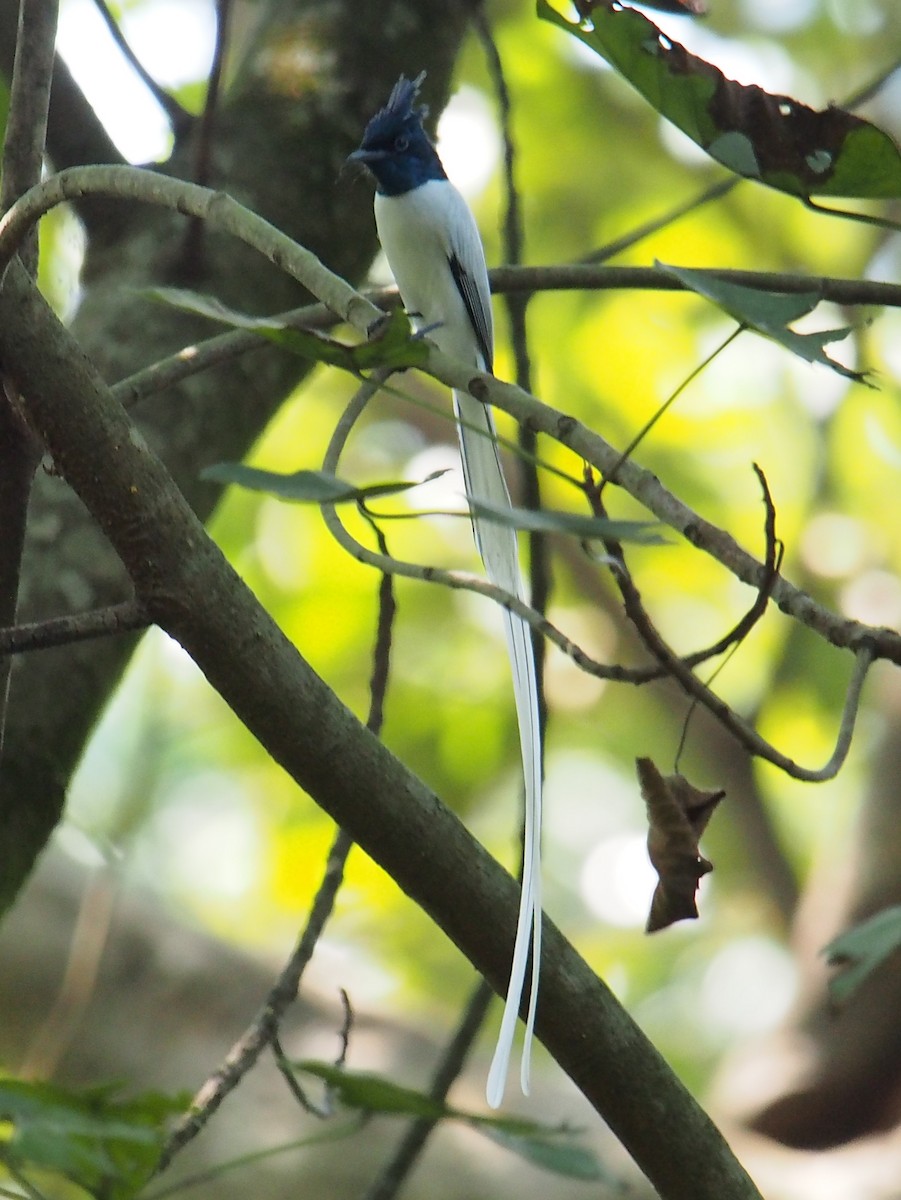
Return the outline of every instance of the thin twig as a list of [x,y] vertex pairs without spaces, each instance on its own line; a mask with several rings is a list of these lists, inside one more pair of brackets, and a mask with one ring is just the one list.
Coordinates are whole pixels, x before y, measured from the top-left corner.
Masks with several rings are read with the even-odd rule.
[[[687,667],[665,642],[650,619],[626,564],[622,545],[614,539],[604,538],[604,544],[614,563],[613,575],[621,594],[627,615],[635,627],[644,645],[686,692],[710,711],[725,728],[752,754],[772,763],[793,778],[809,782],[821,782],[833,778],[843,765],[851,743],[864,680],[874,657],[872,645],[862,644],[857,651],[855,665],[846,693],[846,697],[834,751],[822,768],[807,768],[800,765],[766,741],[752,726],[735,712]],[[597,516],[605,515],[600,495],[596,489],[593,497]]]
[[150,625],[150,618],[141,604],[134,600],[96,610],[0,629],[0,654],[14,654],[70,644],[86,640],[142,630]]
[[[596,291],[625,289],[676,292],[690,292],[682,282],[654,266],[611,266],[600,264],[577,263],[557,265],[495,268],[490,274],[493,290],[502,292],[515,291],[528,292],[582,290]],[[901,307],[901,285],[884,281],[726,268],[711,268],[710,278],[766,292],[785,294],[815,293],[823,300],[846,306],[866,306]]]
[[[202,342],[192,344],[123,379],[111,387],[112,394],[127,408],[196,374],[225,364],[249,352],[272,347],[272,343],[258,333],[243,329],[236,329],[210,337]],[[312,304],[293,309],[272,317],[272,321],[289,328],[303,330],[323,330],[332,328],[339,319],[321,304]]]
[[691,370],[632,438],[622,452],[619,461],[610,472],[606,474],[600,485],[600,493],[608,482],[615,482],[618,467],[628,459],[667,411],[684,392],[717,357],[728,348],[747,327],[739,323],[704,359]]
[[297,997],[300,980],[331,912],[343,878],[344,866],[353,843],[350,836],[339,830],[330,849],[321,883],[314,899],[307,923],[294,951],[255,1018],[232,1047],[221,1066],[211,1074],[195,1096],[190,1109],[176,1125],[163,1148],[154,1173],[158,1175],[168,1167],[177,1153],[201,1132],[224,1100],[256,1063],[278,1029],[284,1014]]
[[846,209],[837,208],[819,203],[810,197],[803,197],[802,202],[808,210],[817,214],[839,218],[877,227],[894,233],[901,232],[901,222],[876,214]]
[[333,1115],[333,1110],[330,1098],[326,1090],[326,1100],[321,1105],[317,1105],[306,1093],[299,1081],[292,1064],[283,1050],[277,1030],[270,1037],[270,1046],[276,1066],[291,1094],[302,1109],[321,1120],[327,1119]]
[[674,206],[656,218],[651,219],[620,237],[609,242],[590,253],[581,257],[578,261],[585,264],[601,264],[631,248],[647,238],[667,228],[685,216],[690,215],[704,205],[725,196],[743,180],[735,176],[731,176],[707,187],[693,197]]
[[124,36],[115,17],[104,0],[94,0],[95,5],[109,32],[116,46],[129,65],[165,113],[172,127],[175,138],[179,139],[194,121],[194,117],[168,92],[161,87],[140,61]]
[[[205,98],[197,135],[194,162],[194,182],[207,187],[211,182],[212,160],[216,118],[220,97],[220,88],[225,55],[228,42],[228,23],[231,7],[230,0],[216,0],[216,33],[213,56],[209,73]],[[184,279],[196,278],[202,270],[204,223],[199,217],[194,217],[189,223],[185,233],[179,267]]]
[[705,651],[696,655],[681,656],[685,666],[695,666],[708,659],[722,654],[731,647],[741,642],[765,613],[780,569],[784,553],[784,545],[776,536],[776,511],[765,475],[755,462],[752,466],[761,486],[766,514],[764,527],[765,543],[764,575],[752,606],[729,632]]
[[206,186],[210,182],[211,160],[215,121],[220,97],[223,67],[228,41],[229,20],[231,9],[231,0],[216,0],[216,35],[213,56],[208,79],[203,111],[201,116],[194,170],[194,182]]

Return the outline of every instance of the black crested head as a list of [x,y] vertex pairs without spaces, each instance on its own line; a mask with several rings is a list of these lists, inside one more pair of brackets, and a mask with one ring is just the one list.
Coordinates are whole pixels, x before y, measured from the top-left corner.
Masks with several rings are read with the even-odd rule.
[[414,106],[426,75],[424,70],[414,80],[409,80],[402,74],[394,86],[385,106],[375,114],[366,127],[363,140],[364,147],[371,141],[379,142],[391,137],[399,130],[411,130],[417,127],[421,128],[424,120],[428,114],[428,107],[424,105]]
[[422,125],[429,109],[423,105],[416,106],[420,86],[426,75],[423,71],[412,81],[402,75],[394,86],[386,105],[374,115],[367,125],[360,148],[349,156],[350,160],[364,163],[376,178],[378,191],[387,195],[401,195],[431,180],[447,178],[439,158]]

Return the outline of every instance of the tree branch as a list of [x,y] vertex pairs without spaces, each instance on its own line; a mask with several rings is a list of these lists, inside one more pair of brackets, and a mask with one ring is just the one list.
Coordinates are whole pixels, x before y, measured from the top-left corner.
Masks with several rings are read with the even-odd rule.
[[[505,986],[518,902],[517,886],[445,807],[341,703],[264,612],[209,538],[167,473],[15,262],[8,270],[0,297],[0,352],[17,380],[28,381],[28,410],[61,471],[110,538],[154,620],[182,644],[227,703],[272,755],[444,930],[499,992]],[[611,994],[552,924],[547,921],[538,1035],[612,1128],[665,1200],[711,1200],[759,1200],[759,1194],[711,1122]]]

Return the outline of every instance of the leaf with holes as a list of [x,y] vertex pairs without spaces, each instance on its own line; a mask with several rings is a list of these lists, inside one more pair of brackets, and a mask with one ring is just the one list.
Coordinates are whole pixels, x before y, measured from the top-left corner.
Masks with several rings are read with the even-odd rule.
[[878,199],[901,196],[901,152],[890,136],[873,124],[835,106],[817,111],[790,97],[769,93],[755,85],[743,85],[727,78],[717,67],[694,55],[662,33],[654,23],[634,9],[609,0],[575,0],[581,20],[570,22],[545,0],[538,0],[538,15],[574,35],[609,62],[659,112],[721,164],[740,175],[803,198],[822,196]]

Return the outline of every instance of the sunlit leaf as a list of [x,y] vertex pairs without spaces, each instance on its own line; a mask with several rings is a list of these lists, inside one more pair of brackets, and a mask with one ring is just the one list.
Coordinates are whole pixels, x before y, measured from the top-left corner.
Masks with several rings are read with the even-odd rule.
[[276,318],[253,317],[230,308],[216,298],[184,289],[150,288],[142,293],[149,298],[192,314],[202,316],[233,328],[251,331],[304,359],[338,367],[358,375],[365,370],[380,368],[400,369],[422,364],[428,356],[428,347],[414,335],[408,316],[400,309],[395,309],[380,322],[376,333],[367,343],[345,344],[315,331],[296,328]]
[[318,504],[329,503],[357,502],[405,492],[441,476],[445,471],[435,471],[421,481],[401,481],[361,486],[351,484],[328,472],[312,470],[301,470],[288,474],[275,472],[238,463],[220,463],[204,468],[200,477],[205,481],[223,484],[233,484],[249,490],[266,492],[285,500]]
[[530,532],[570,534],[584,539],[607,539],[645,544],[666,544],[666,540],[659,532],[659,524],[655,522],[610,520],[581,514],[542,509],[502,508],[470,498],[470,509],[474,515],[514,529]]
[[790,323],[813,311],[821,300],[819,292],[779,293],[760,290],[722,279],[713,271],[672,266],[658,262],[656,266],[665,273],[681,281],[686,287],[716,304],[743,325],[777,342],[792,353],[808,362],[827,366],[840,374],[857,382],[867,382],[865,373],[852,370],[831,358],[825,351],[825,345],[844,339],[852,330],[850,326],[801,334],[790,328]]
[[800,197],[833,196],[864,198],[889,198],[901,195],[901,153],[889,135],[870,123],[834,105],[818,112],[794,99],[730,80],[716,67],[688,51],[635,9],[605,0],[576,0],[582,21],[570,22],[544,0],[538,0],[538,14],[580,39],[619,71],[660,114],[668,119],[720,163],[736,173]]
[[830,993],[837,1004],[846,1001],[868,976],[874,971],[893,953],[901,947],[901,905],[896,905],[877,913],[849,931],[841,935],[828,944],[823,951],[830,965],[843,968],[829,983]]

